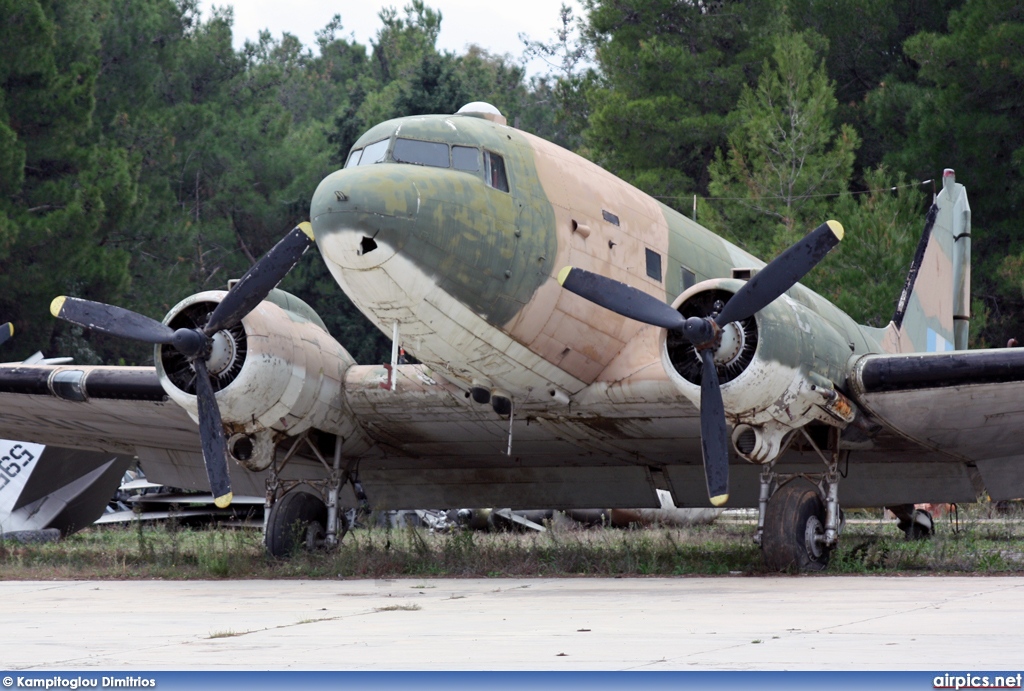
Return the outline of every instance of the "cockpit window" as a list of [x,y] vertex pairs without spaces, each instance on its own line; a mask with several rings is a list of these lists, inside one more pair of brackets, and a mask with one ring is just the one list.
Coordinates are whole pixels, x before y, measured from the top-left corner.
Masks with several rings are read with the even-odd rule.
[[485,180],[488,185],[501,191],[508,192],[509,188],[504,163],[501,156],[485,150],[484,152]]
[[367,165],[382,162],[383,163],[390,139],[384,139],[367,146],[362,150],[362,154],[359,160],[355,165]]
[[453,145],[451,150],[453,168],[465,171],[475,172],[480,170],[479,150],[473,147]]
[[351,152],[347,162],[344,168],[351,168],[359,165],[360,158],[363,151],[362,149],[356,149]]
[[448,144],[439,142],[432,142],[401,138],[398,138],[395,143],[393,154],[394,161],[401,163],[410,163],[442,168],[450,168]]

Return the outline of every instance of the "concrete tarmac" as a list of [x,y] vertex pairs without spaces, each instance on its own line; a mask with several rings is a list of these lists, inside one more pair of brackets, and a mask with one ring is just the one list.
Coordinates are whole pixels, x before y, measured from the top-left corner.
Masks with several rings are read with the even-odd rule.
[[0,582],[0,624],[4,641],[0,669],[19,670],[872,670],[1024,670],[1024,577],[736,577],[715,578],[445,579],[317,581],[183,581]]

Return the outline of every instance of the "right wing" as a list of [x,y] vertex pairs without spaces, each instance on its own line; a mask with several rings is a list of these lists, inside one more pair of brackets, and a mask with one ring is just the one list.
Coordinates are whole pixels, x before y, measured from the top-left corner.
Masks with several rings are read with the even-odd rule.
[[181,407],[169,401],[158,381],[154,367],[121,367],[0,365],[0,437],[29,440],[64,447],[134,454],[137,447],[159,447],[201,454],[197,425]]

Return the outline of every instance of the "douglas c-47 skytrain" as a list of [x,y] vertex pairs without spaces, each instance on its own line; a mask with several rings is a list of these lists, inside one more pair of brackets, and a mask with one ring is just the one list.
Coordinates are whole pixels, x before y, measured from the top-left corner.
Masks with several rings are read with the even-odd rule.
[[[63,296],[53,301],[54,316],[89,328],[155,344],[155,367],[0,366],[0,437],[138,456],[151,481],[173,486],[211,489],[222,505],[236,492],[268,496],[266,543],[271,554],[287,554],[298,538],[312,547],[337,543],[345,529],[342,509],[366,498],[374,508],[505,506],[517,509],[658,506],[657,489],[669,491],[678,507],[759,507],[757,539],[769,568],[821,569],[840,536],[843,507],[891,507],[910,536],[932,531],[931,519],[914,502],[970,502],[986,491],[993,500],[1024,495],[1024,454],[1021,443],[1024,349],[966,350],[969,319],[970,212],[964,187],[946,170],[891,324],[882,329],[863,327],[798,281],[844,238],[842,223],[829,219],[767,265],[579,156],[510,126],[490,105],[474,102],[456,114],[407,117],[380,123],[357,139],[344,168],[323,179],[313,197],[309,223],[301,223],[227,291],[206,291],[183,299],[160,322],[120,308]],[[374,324],[422,363],[358,366],[308,305],[274,287],[314,242],[341,289]]]

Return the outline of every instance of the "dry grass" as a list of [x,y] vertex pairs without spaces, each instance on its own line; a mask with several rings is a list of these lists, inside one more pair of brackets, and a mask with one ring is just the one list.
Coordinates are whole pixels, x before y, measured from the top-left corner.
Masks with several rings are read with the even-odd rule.
[[393,605],[377,608],[373,611],[379,612],[398,611],[418,611],[422,609],[418,604],[412,604],[410,605]]
[[[438,535],[421,529],[371,529],[352,531],[336,551],[315,554],[299,553],[286,561],[266,557],[258,531],[170,526],[94,527],[56,543],[31,545],[0,543],[0,579],[102,579],[317,578],[607,576],[765,574],[758,548],[751,541],[753,526],[748,522],[721,521],[710,526],[624,530],[552,530],[542,534],[456,532]],[[1024,517],[1019,514],[992,523],[982,511],[961,512],[960,531],[941,518],[936,536],[928,541],[906,542],[891,520],[850,521],[827,573],[1004,573],[1024,570]]]

